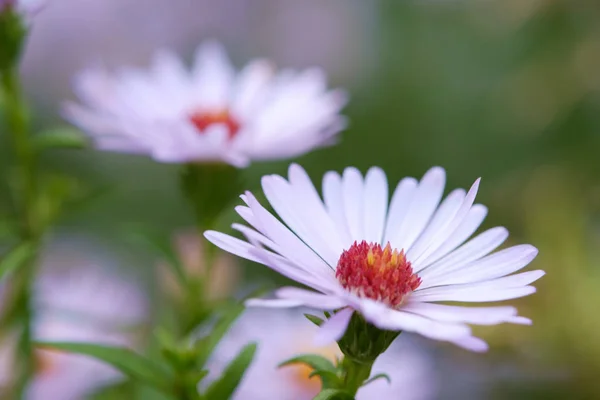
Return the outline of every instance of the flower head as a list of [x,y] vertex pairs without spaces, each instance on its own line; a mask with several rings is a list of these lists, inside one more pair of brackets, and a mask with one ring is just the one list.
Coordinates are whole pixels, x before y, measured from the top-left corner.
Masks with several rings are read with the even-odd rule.
[[[321,387],[320,378],[309,376],[312,371],[309,367],[302,364],[295,364],[280,368],[277,367],[283,361],[293,357],[308,353],[320,355],[333,362],[343,354],[335,343],[324,346],[315,346],[309,338],[314,335],[318,328],[307,320],[299,313],[283,312],[279,310],[248,309],[239,319],[219,344],[209,364],[210,374],[208,381],[212,378],[218,378],[221,372],[237,354],[243,346],[252,341],[259,342],[258,351],[250,368],[245,374],[233,397],[234,400],[306,400],[313,399]],[[374,373],[386,373],[390,376],[391,384],[384,380],[377,380],[360,389],[357,400],[376,399],[393,399],[400,389],[404,400],[422,400],[434,398],[437,391],[433,365],[433,360],[414,346],[399,346],[395,345],[380,357],[373,367]]]
[[487,208],[474,202],[479,180],[467,191],[456,188],[441,203],[445,184],[445,171],[438,167],[430,169],[420,181],[410,177],[400,181],[389,202],[387,178],[380,168],[371,168],[364,178],[355,168],[347,168],[342,176],[329,171],[323,179],[323,201],[305,172],[299,165],[291,165],[288,180],[276,175],[262,177],[262,186],[266,197],[283,222],[268,212],[249,191],[241,197],[247,205],[237,207],[237,212],[252,228],[237,223],[232,226],[247,236],[247,242],[212,230],[204,234],[215,245],[234,254],[262,264],[316,291],[290,287],[281,288],[275,292],[276,299],[257,299],[249,301],[249,305],[284,307],[306,306],[336,312],[322,326],[317,337],[319,341],[339,340],[345,332],[352,315],[357,312],[369,323],[382,330],[415,332],[430,338],[450,342],[474,351],[487,350],[486,342],[471,335],[469,324],[492,325],[504,322],[531,324],[529,319],[518,316],[515,307],[506,306],[473,308],[459,305],[436,304],[436,302],[492,302],[521,297],[536,292],[531,283],[545,274],[539,270],[510,275],[526,266],[538,253],[532,245],[519,245],[494,252],[509,236],[504,227],[492,228],[470,239],[487,215]]
[[239,167],[247,166],[252,160],[275,159],[293,157],[334,142],[335,136],[345,125],[345,119],[338,114],[346,101],[345,93],[337,90],[328,92],[323,72],[317,68],[299,72],[284,70],[276,74],[269,63],[264,60],[253,61],[237,74],[219,43],[211,41],[203,44],[197,49],[193,70],[187,71],[180,60],[173,53],[162,51],[157,53],[149,71],[125,69],[112,76],[102,68],[93,68],[82,73],[76,78],[75,89],[83,104],[67,103],[65,110],[66,118],[90,134],[99,149],[121,152],[146,154],[158,161],[172,163],[223,161]]

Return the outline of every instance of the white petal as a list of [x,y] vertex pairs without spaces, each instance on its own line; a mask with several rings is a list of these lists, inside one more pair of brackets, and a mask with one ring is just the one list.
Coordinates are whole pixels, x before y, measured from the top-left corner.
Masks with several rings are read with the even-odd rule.
[[486,342],[479,338],[472,336],[468,336],[453,340],[450,342],[469,351],[479,352],[483,352],[487,351],[489,347]]
[[340,339],[344,335],[354,311],[349,306],[331,316],[329,319],[322,324],[315,337],[314,341],[316,346],[325,346]]
[[492,290],[487,287],[481,287],[481,284],[468,284],[464,285],[454,285],[430,288],[415,292],[411,296],[412,301],[426,302],[437,301],[485,302],[494,301],[500,301],[522,297],[535,293],[536,289],[532,286],[527,286]]
[[508,238],[508,231],[502,227],[496,227],[482,233],[445,257],[433,264],[418,273],[422,280],[421,288],[425,288],[433,286],[437,277],[456,270],[492,252]]
[[301,306],[304,304],[300,301],[291,299],[249,299],[244,302],[245,307],[257,307],[280,308],[292,308]]
[[285,287],[278,289],[274,294],[279,298],[301,301],[305,305],[309,307],[324,310],[331,310],[343,307],[347,305],[345,301],[338,297],[329,295],[326,295],[303,289],[294,287]]
[[[471,208],[463,221],[447,240],[436,250],[418,265],[419,270],[427,267],[440,259],[464,243],[479,227],[487,215],[488,208],[480,204],[476,204]],[[413,270],[416,268],[413,265]]]
[[429,240],[429,243],[424,245],[420,252],[417,251],[408,259],[415,260],[415,264],[418,264],[440,247],[453,233],[460,225],[467,216],[474,202],[479,186],[480,179],[477,179],[470,189],[460,206],[456,211],[451,218],[448,218],[446,223],[440,225],[440,227],[434,231]]
[[361,241],[365,239],[364,223],[363,218],[364,190],[363,180],[361,175],[357,168],[349,167],[344,170],[342,181],[342,190],[344,202],[344,213],[352,238],[356,241]]
[[461,268],[451,271],[445,271],[427,280],[427,285],[432,286],[459,284],[463,284],[490,280],[508,275],[521,269],[527,265],[535,258],[538,253],[537,249],[530,245],[518,245],[492,254]]
[[204,234],[205,238],[216,246],[223,250],[243,258],[262,264],[263,260],[256,256],[250,251],[255,247],[248,243],[228,235],[215,231],[206,231]]
[[458,322],[483,325],[493,325],[505,322],[511,322],[517,316],[517,312],[516,308],[508,306],[498,307],[471,307],[455,306],[418,302],[420,303],[409,303],[401,308],[405,311],[417,314],[435,320],[446,322]]
[[274,70],[272,64],[265,60],[258,60],[248,64],[239,74],[237,79],[235,91],[235,96],[232,100],[232,112],[237,118],[245,120],[251,118],[254,113],[262,107],[267,94],[268,84],[273,76]]
[[345,250],[351,245],[353,241],[345,215],[344,200],[342,190],[342,179],[336,172],[330,171],[325,174],[323,181],[323,195],[326,208],[337,229],[339,235]]
[[413,263],[413,270],[418,259],[429,246],[431,246],[433,238],[439,233],[440,229],[444,228],[454,217],[465,199],[466,193],[463,189],[455,189],[444,199],[434,214],[431,221],[407,254],[407,258]]
[[303,243],[300,239],[263,207],[249,191],[246,195],[251,209],[257,221],[261,226],[254,226],[271,240],[279,245],[280,254],[294,263],[300,266],[309,265],[310,269],[320,273],[332,272],[331,267],[326,263],[311,249]]
[[367,173],[365,178],[364,203],[364,212],[365,240],[370,243],[379,243],[383,240],[384,226],[387,212],[388,198],[388,186],[386,176],[381,168],[372,167]]
[[394,192],[390,204],[389,210],[386,223],[385,234],[381,244],[386,245],[388,242],[393,243],[397,242],[396,237],[408,212],[418,185],[418,181],[411,177],[401,179]]
[[220,110],[225,109],[230,98],[230,93],[233,81],[234,71],[223,47],[217,41],[206,41],[197,49],[195,59],[193,72],[195,89],[198,94],[195,103],[203,109],[211,110]]
[[445,184],[445,171],[439,167],[434,167],[425,174],[418,186],[408,210],[406,217],[391,241],[392,246],[398,249],[403,249],[407,252],[424,229],[430,220],[438,205],[442,196]]

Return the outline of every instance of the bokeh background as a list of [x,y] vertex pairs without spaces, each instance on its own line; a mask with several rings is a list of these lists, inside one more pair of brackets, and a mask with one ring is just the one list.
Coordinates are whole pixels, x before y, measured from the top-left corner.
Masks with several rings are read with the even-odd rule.
[[[477,199],[491,209],[483,228],[500,225],[508,227],[513,243],[530,242],[541,250],[533,266],[547,271],[535,295],[516,301],[522,314],[534,319],[533,327],[507,326],[477,328],[477,332],[492,345],[489,354],[475,355],[438,343],[418,341],[424,352],[434,357],[439,399],[564,399],[600,399],[600,312],[600,49],[600,3],[596,0],[429,0],[415,1],[305,0],[52,0],[34,21],[22,68],[24,83],[34,111],[36,129],[65,126],[59,115],[61,102],[72,97],[70,81],[76,71],[98,61],[110,66],[147,64],[153,51],[162,47],[174,48],[188,61],[197,43],[210,37],[224,42],[237,66],[256,56],[270,57],[277,65],[294,67],[321,66],[328,72],[332,86],[348,88],[352,99],[345,111],[351,123],[336,147],[317,151],[297,160],[317,180],[327,170],[353,165],[364,171],[372,164],[383,167],[392,183],[404,176],[421,176],[430,166],[441,165],[447,169],[449,187],[468,187],[480,175],[483,179]],[[64,218],[54,234],[63,252],[78,248],[81,241],[94,243],[90,250],[111,255],[107,268],[138,277],[154,295],[155,260],[123,239],[123,232],[135,225],[170,233],[192,226],[193,217],[177,187],[178,168],[131,156],[66,150],[47,156],[46,167],[78,176],[84,189],[97,193],[85,206],[74,210]],[[262,173],[285,173],[288,162],[255,164],[243,172],[248,188],[256,188]],[[273,279],[264,268],[244,264],[238,290],[263,279]]]

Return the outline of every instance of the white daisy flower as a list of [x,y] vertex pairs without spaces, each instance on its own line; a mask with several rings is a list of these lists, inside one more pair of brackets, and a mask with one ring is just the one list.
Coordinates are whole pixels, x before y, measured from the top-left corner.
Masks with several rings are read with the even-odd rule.
[[310,69],[300,72],[284,70],[276,74],[271,65],[264,60],[252,61],[237,75],[221,45],[212,40],[201,45],[196,52],[194,66],[189,72],[177,56],[167,51],[161,51],[156,54],[150,70],[123,69],[112,76],[102,68],[89,69],[76,77],[75,90],[83,104],[67,103],[65,110],[66,118],[89,134],[99,149],[121,152],[146,154],[161,162],[173,163],[223,161],[239,167],[247,166],[251,161],[294,157],[334,142],[336,134],[345,126],[345,119],[338,114],[346,102],[346,95],[340,90],[328,91],[324,72],[318,69]]
[[517,298],[536,292],[530,284],[545,274],[539,270],[508,276],[526,266],[538,253],[532,245],[520,245],[491,253],[509,237],[504,227],[492,228],[469,240],[487,215],[487,207],[473,203],[479,184],[478,179],[470,190],[455,189],[441,202],[445,184],[445,171],[438,166],[429,170],[420,182],[411,177],[401,179],[388,204],[388,186],[385,174],[380,168],[371,168],[364,179],[356,168],[347,168],[342,175],[328,171],[323,180],[323,201],[319,196],[305,171],[299,165],[291,165],[288,180],[276,175],[262,177],[262,187],[267,199],[284,224],[262,206],[249,191],[242,198],[248,206],[239,206],[235,209],[253,229],[236,223],[232,226],[248,237],[249,243],[219,232],[209,231],[204,235],[218,247],[242,257],[266,265],[285,276],[318,292],[288,286],[275,292],[276,299],[254,299],[248,305],[276,307],[304,306],[337,311],[319,330],[318,341],[338,340],[343,334],[353,313],[357,312],[379,329],[415,332],[432,339],[448,341],[474,351],[486,351],[487,343],[471,335],[469,324],[492,325],[504,322],[531,324],[529,319],[518,316],[516,308],[508,306],[472,308],[458,305],[435,304],[438,302],[490,302]]
[[[308,353],[320,355],[335,362],[336,357],[341,357],[342,353],[335,343],[325,346],[315,346],[309,338],[315,334],[318,328],[307,320],[299,313],[294,313],[261,309],[248,309],[239,319],[219,344],[209,364],[210,374],[206,383],[219,377],[222,371],[237,354],[243,346],[250,342],[258,342],[258,349],[252,364],[245,374],[233,397],[233,400],[311,400],[319,391],[321,386],[319,377],[308,377],[312,369],[302,364],[295,364],[278,369],[279,363],[296,356]],[[396,343],[376,361],[373,367],[374,374],[387,373],[391,379],[391,384],[383,379],[377,380],[360,389],[357,396],[358,400],[397,398],[397,393],[402,393],[402,400],[423,400],[435,398],[437,391],[437,383],[435,378],[433,360],[413,346]]]
[[[74,254],[67,255],[51,252],[50,257],[46,258],[35,289],[36,311],[34,323],[34,334],[37,341],[68,341],[127,346],[135,346],[139,339],[135,336],[132,328],[144,322],[147,315],[146,298],[138,285],[125,279],[120,275],[113,275],[98,265],[94,265]],[[27,393],[27,400],[59,399],[64,400],[77,400],[104,386],[122,380],[123,376],[111,366],[89,357],[40,348],[36,352],[37,369]],[[0,341],[0,386],[10,386],[18,354],[14,354],[16,337],[12,335]],[[56,264],[62,262],[72,265],[78,261],[89,263],[73,268],[58,270]]]

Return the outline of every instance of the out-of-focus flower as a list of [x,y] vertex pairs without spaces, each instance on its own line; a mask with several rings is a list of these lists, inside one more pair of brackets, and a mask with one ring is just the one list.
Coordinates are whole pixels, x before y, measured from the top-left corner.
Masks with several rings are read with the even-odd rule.
[[[333,361],[342,354],[336,344],[316,348],[310,339],[319,329],[299,314],[286,311],[276,311],[261,309],[249,309],[240,318],[220,343],[210,364],[211,376],[218,377],[220,372],[236,355],[243,346],[252,341],[258,341],[258,351],[254,361],[234,395],[235,400],[311,400],[320,390],[320,379],[316,377],[309,378],[310,368],[297,364],[281,368],[276,367],[282,362],[292,357],[307,353],[319,354]],[[391,384],[382,379],[373,382],[360,390],[357,399],[390,399],[421,400],[434,398],[437,388],[432,360],[414,346],[402,346],[395,344],[377,360],[373,368],[373,374],[386,373],[391,377]]]
[[[147,314],[146,299],[139,286],[119,275],[114,275],[96,265],[85,264],[74,266],[79,260],[77,255],[67,256],[51,252],[37,283],[35,292],[36,316],[34,323],[34,336],[41,341],[68,341],[133,346],[140,341],[132,329],[143,322]],[[37,362],[36,375],[28,390],[27,398],[32,400],[43,399],[79,400],[87,393],[121,379],[121,374],[111,367],[92,358],[39,348],[36,352]],[[0,385],[7,386],[13,378],[14,364],[20,355],[14,353],[16,336],[8,335],[0,344]],[[66,262],[69,268],[56,268],[60,262]]]
[[252,160],[278,159],[298,156],[315,148],[333,144],[336,135],[345,125],[345,119],[338,113],[346,102],[346,95],[340,90],[328,91],[324,73],[318,69],[310,69],[300,72],[284,70],[276,74],[270,64],[264,60],[252,61],[237,75],[223,49],[217,42],[209,41],[198,47],[193,70],[187,71],[178,57],[167,51],[157,52],[150,70],[123,69],[112,76],[103,68],[97,67],[83,72],[76,78],[75,89],[83,104],[68,103],[65,108],[66,117],[90,135],[99,149],[119,152],[145,154],[161,162],[175,163],[223,161],[239,167],[247,166]]
[[206,232],[206,237],[224,250],[268,266],[287,277],[314,289],[318,292],[292,287],[280,288],[275,294],[277,298],[252,300],[247,304],[272,307],[308,306],[323,310],[340,310],[324,323],[319,331],[318,341],[326,342],[341,339],[355,311],[376,327],[385,330],[415,332],[432,339],[448,341],[474,351],[486,351],[487,343],[471,335],[469,324],[492,325],[504,322],[531,324],[529,319],[518,316],[516,308],[508,306],[476,308],[432,303],[437,302],[492,302],[521,297],[536,292],[530,284],[545,274],[539,270],[508,276],[526,266],[538,253],[532,245],[519,245],[490,254],[509,237],[504,227],[492,228],[467,241],[479,227],[487,213],[487,208],[473,202],[479,185],[478,179],[470,190],[455,189],[441,202],[445,184],[445,171],[438,166],[429,170],[420,182],[410,176],[400,181],[388,206],[388,183],[384,172],[378,168],[371,168],[364,179],[356,168],[347,168],[342,175],[328,171],[323,180],[323,202],[304,170],[297,165],[291,165],[288,180],[276,175],[262,177],[262,186],[266,197],[285,225],[264,208],[249,191],[242,198],[248,206],[238,206],[237,211],[254,229],[238,224],[232,225],[248,238],[249,243],[215,231]]
[[[174,236],[174,244],[187,276],[193,279],[201,279],[206,276],[207,271],[205,262],[204,249],[204,238],[193,231],[185,231]],[[238,270],[234,261],[229,254],[220,253],[217,257],[213,267],[211,269],[210,284],[206,286],[208,291],[207,295],[209,299],[221,299],[230,295],[236,287],[238,279]],[[176,298],[181,297],[182,293],[178,284],[170,269],[164,263],[159,266],[159,282],[165,292]]]

